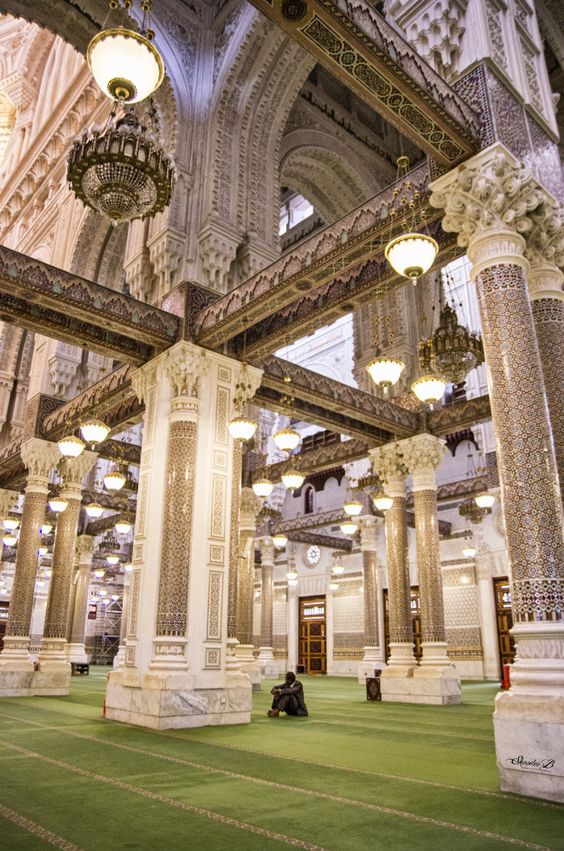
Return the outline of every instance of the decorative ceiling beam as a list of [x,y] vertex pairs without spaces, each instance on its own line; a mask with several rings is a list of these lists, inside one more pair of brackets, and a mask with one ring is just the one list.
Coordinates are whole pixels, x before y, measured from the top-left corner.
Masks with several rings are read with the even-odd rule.
[[[379,431],[374,435],[383,439],[398,439],[411,436],[419,431],[421,419],[419,414],[399,406],[389,401],[370,394],[277,357],[270,356],[263,363],[264,370],[260,392],[266,388],[282,394],[291,395],[296,401],[296,409],[300,404],[320,406],[327,417],[332,414],[358,420],[357,426],[370,426]],[[326,426],[335,432],[339,429]],[[343,429],[340,433],[348,433]],[[311,421],[320,424],[316,420]]]
[[352,552],[353,546],[352,540],[328,535],[303,531],[297,531],[292,533],[289,539],[293,542],[321,546],[348,553]]
[[291,467],[307,475],[334,468],[337,464],[342,465],[367,457],[369,446],[367,442],[356,438],[348,441],[339,441],[311,450],[298,453],[283,461],[257,468],[252,473],[252,482],[262,478],[267,478],[274,483],[281,481],[281,475]]
[[4,247],[0,245],[0,293],[2,297],[0,319],[58,339],[83,346],[93,351],[134,363],[142,363],[174,343],[179,333],[180,319],[172,314]]
[[[345,273],[338,276],[258,322],[230,341],[230,350],[240,356],[244,353],[248,359],[258,363],[265,356],[334,322],[358,307],[398,288],[408,285],[406,279],[395,272],[385,258],[381,247],[377,256]],[[465,251],[457,245],[457,235],[443,232],[440,221],[435,221],[429,227],[429,232],[439,243],[439,252],[432,268],[437,270],[462,255]]]
[[[316,233],[257,274],[206,307],[196,315],[193,328],[194,339],[200,345],[216,348],[258,322],[274,314],[304,294],[332,281],[339,275],[381,253],[390,235],[390,220],[388,215],[392,202],[399,205],[399,198],[412,199],[414,191],[420,194],[419,204],[413,209],[417,220],[437,221],[443,212],[430,207],[427,185],[430,179],[428,163],[424,163],[413,169],[403,180],[392,184],[336,222]],[[394,202],[396,188],[401,192]]]
[[477,151],[478,121],[476,114],[432,68],[419,56],[414,48],[369,4],[358,0],[344,4],[334,0],[252,0],[253,4],[310,53],[330,72],[436,161],[450,169]]
[[455,431],[459,431],[490,420],[492,416],[489,395],[484,395],[474,398],[455,402],[432,411],[428,416],[428,428],[435,435],[442,436]]

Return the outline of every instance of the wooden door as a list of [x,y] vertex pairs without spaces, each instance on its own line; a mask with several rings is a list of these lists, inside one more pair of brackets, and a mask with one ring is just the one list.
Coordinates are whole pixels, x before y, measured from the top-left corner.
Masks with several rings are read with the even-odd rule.
[[325,674],[327,665],[326,646],[326,604],[325,597],[308,597],[299,599],[299,657],[298,661],[299,671],[308,674]]
[[509,582],[507,577],[493,579],[495,600],[497,629],[498,635],[498,646],[501,665],[510,664],[514,661],[515,653],[515,643],[513,638],[510,634],[510,630],[513,626],[512,611],[511,590]]

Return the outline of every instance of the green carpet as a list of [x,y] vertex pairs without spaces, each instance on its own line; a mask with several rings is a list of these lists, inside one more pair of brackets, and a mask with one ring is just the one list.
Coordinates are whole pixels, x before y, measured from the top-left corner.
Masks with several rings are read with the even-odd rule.
[[254,696],[253,725],[205,728],[157,733],[104,721],[102,715],[106,668],[92,668],[90,678],[73,678],[70,698],[0,699],[0,849],[33,851],[52,847],[101,851],[121,849],[187,849],[259,851],[294,847],[309,849],[431,849],[441,851],[508,848],[564,849],[564,806],[499,793],[491,719],[497,684],[465,684],[462,706],[438,707],[366,702],[363,688],[352,679],[303,677],[310,717],[269,719],[265,714],[270,702],[268,682]]

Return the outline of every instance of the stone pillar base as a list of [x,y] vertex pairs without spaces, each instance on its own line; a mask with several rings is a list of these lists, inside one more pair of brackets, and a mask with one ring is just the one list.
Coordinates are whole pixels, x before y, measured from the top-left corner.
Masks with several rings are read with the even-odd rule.
[[3,649],[0,655],[0,671],[28,672],[34,670],[34,663],[30,655],[29,650],[30,639],[29,636],[4,636],[3,645]]
[[364,684],[367,677],[373,677],[375,669],[379,669],[380,670],[385,667],[385,663],[381,657],[381,652],[379,647],[364,647],[364,655],[362,660],[358,665],[357,672],[357,676],[359,684]]
[[254,646],[239,644],[236,648],[236,656],[240,663],[242,672],[248,675],[252,686],[253,691],[261,689],[261,681],[262,681],[260,664],[253,654]]
[[462,702],[460,681],[453,665],[439,666],[434,667],[427,665],[415,668],[412,675],[410,684],[411,692],[410,702],[414,703],[447,705],[448,704],[458,704]]
[[34,672],[31,679],[31,694],[38,696],[68,696],[70,691],[71,670],[70,663],[63,662],[42,663],[39,670]]
[[271,679],[279,677],[279,668],[278,663],[275,659],[273,653],[273,648],[265,646],[259,648],[259,655],[258,660],[261,672],[263,678]]
[[397,664],[392,667],[388,666],[382,669],[381,678],[381,689],[382,701],[399,702],[411,702],[411,682],[415,664],[411,665],[401,665]]
[[510,691],[497,694],[493,719],[496,755],[501,787],[503,791],[561,802],[564,802],[564,693],[549,695],[519,693]]
[[420,665],[422,667],[430,666],[437,667],[454,667],[449,659],[447,650],[448,646],[447,641],[443,642],[422,642],[421,648],[423,653]]
[[86,653],[84,643],[71,643],[67,645],[67,659],[69,663],[84,664],[89,664],[89,658]]
[[197,685],[197,676],[186,674],[176,674],[162,675],[149,673],[143,676],[133,670],[120,670],[109,673],[106,694],[106,719],[158,730],[216,725],[249,723],[251,718],[251,685],[246,675],[232,673],[218,676],[218,685],[210,688],[203,688]]
[[0,671],[0,697],[12,697],[31,696],[33,693],[31,689],[31,683],[33,675],[33,663],[31,663],[31,670],[19,670],[4,668]]

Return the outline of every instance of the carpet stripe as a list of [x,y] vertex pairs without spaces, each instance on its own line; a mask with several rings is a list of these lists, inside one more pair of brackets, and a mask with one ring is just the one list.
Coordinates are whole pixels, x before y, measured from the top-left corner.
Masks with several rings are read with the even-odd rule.
[[20,827],[27,832],[35,835],[52,845],[64,851],[83,851],[79,847],[43,827],[1,804],[0,805],[0,817]]
[[[152,800],[157,801],[235,828],[281,842],[291,846],[300,848],[306,851],[329,851],[320,846],[276,832],[265,829],[249,823],[240,821],[200,807],[162,795],[140,787],[66,763],[0,739],[0,745],[10,750],[90,779],[111,785],[124,791],[133,793]],[[526,846],[544,851],[548,851],[541,846]],[[70,846],[71,851],[76,846]]]
[[214,767],[165,754],[146,750],[138,747],[115,742],[84,734],[73,732],[31,721],[34,725],[98,744],[103,744],[115,749],[119,749],[181,765],[210,773],[281,790],[355,807],[416,821],[448,829],[468,833],[482,837],[541,851],[547,851],[546,846],[526,842],[513,837],[416,814],[410,812],[332,794],[268,780]]

